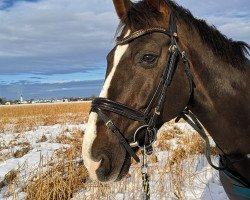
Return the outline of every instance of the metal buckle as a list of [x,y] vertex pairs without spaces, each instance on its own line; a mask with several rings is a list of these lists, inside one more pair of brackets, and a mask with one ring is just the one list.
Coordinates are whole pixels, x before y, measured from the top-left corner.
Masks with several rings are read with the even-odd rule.
[[186,58],[186,54],[185,51],[182,51],[181,53],[182,59]]
[[137,141],[133,142],[131,142],[130,145],[132,148],[139,147],[139,145]]
[[[145,149],[145,151],[147,155],[151,155],[153,152],[153,148],[152,146],[156,139],[157,130],[155,128],[151,130],[147,129],[150,127],[148,125],[144,125],[140,127],[135,131],[134,138],[134,142],[130,143],[130,146],[133,147],[138,147],[142,149]],[[149,142],[148,140],[147,144],[140,142],[141,137],[140,139],[139,137],[141,136],[145,138],[145,137],[149,137]],[[141,131],[145,131],[144,135],[139,135],[143,132]]]
[[175,44],[171,44],[173,45],[170,45],[169,50],[170,53],[173,53],[175,49],[178,49],[176,45]]
[[109,126],[114,124],[113,123],[110,119],[108,122],[107,121],[105,125],[108,127],[111,127]]
[[156,108],[155,108],[155,112],[154,113],[159,116],[162,114],[156,110],[158,109]]

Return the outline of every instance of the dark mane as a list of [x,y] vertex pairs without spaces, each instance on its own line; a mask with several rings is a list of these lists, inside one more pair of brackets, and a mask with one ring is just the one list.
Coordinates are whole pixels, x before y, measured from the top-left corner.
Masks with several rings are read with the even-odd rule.
[[[190,11],[186,9],[174,2],[170,0],[160,0],[164,3],[168,5],[171,9],[174,16],[179,20],[184,22],[191,29],[196,29],[205,44],[212,49],[212,51],[224,61],[230,64],[234,67],[239,69],[243,69],[243,64],[248,60],[246,56],[247,54],[249,55],[250,46],[246,43],[241,41],[234,41],[228,38],[224,35],[218,31],[218,30],[215,26],[211,26],[206,23],[205,20],[201,20],[194,17]],[[128,11],[126,19],[122,25],[127,25],[133,29],[140,29],[152,26],[152,22],[160,21],[161,14],[143,1],[137,2],[139,3],[134,3],[130,10]]]

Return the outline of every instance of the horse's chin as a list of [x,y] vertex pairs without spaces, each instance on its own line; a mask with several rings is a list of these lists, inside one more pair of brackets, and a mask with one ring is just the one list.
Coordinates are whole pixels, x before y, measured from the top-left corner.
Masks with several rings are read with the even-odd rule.
[[122,166],[120,172],[117,177],[115,181],[117,181],[115,182],[119,181],[127,175],[130,167],[131,165],[131,158],[126,152],[126,155]]

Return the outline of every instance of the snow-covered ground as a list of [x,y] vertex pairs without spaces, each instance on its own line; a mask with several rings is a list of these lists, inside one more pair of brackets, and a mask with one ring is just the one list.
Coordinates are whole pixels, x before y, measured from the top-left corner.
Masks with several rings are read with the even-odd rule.
[[[52,126],[39,126],[36,130],[32,131],[28,131],[23,133],[0,133],[0,147],[6,147],[1,149],[0,150],[0,184],[4,179],[5,175],[12,170],[17,170],[19,174],[19,177],[23,177],[22,183],[25,184],[28,178],[30,178],[30,174],[34,174],[34,171],[38,170],[43,171],[43,167],[44,163],[48,163],[54,154],[56,150],[69,147],[68,144],[57,143],[56,137],[63,135],[62,134],[70,137],[70,134],[75,130],[85,130],[85,124],[79,125],[61,125],[57,124]],[[0,199],[6,199],[6,193],[9,189],[7,185],[6,187],[0,189]],[[20,157],[15,155],[16,152],[21,150],[27,148],[28,145],[28,152],[24,155]]]
[[[171,168],[167,167],[167,161],[170,154],[168,150],[160,150],[156,145],[156,153],[153,155],[155,159],[149,159],[150,163],[149,165],[150,177],[151,199],[182,199],[193,200],[197,199],[208,200],[226,200],[228,199],[219,180],[218,173],[210,167],[203,155],[194,155],[187,158],[181,162],[181,166],[175,165]],[[0,133],[0,182],[3,181],[5,176],[12,170],[18,170],[22,178],[23,185],[27,180],[28,174],[37,169],[42,169],[44,160],[48,161],[52,156],[56,150],[63,148],[69,148],[68,144],[57,143],[55,139],[63,133],[70,137],[71,133],[75,130],[85,130],[85,124],[77,125],[58,125],[49,126],[39,126],[36,130],[19,133]],[[129,173],[129,177],[120,182],[109,185],[110,190],[109,199],[141,199],[140,165],[132,165]],[[96,194],[92,191],[99,188],[88,187],[85,191],[81,191],[72,199],[84,199],[83,197]],[[192,132],[191,128],[186,124],[180,123],[175,126],[181,130],[187,132]],[[6,192],[9,190],[8,185],[0,189],[0,199],[6,199]],[[173,125],[164,125],[160,131],[159,135],[163,132],[173,129]],[[20,188],[16,188],[18,195],[17,199],[24,199],[25,194],[20,191]],[[178,148],[178,143],[174,138],[168,141],[174,148]],[[28,149],[24,155],[16,156],[16,152],[24,148]],[[176,192],[171,190],[171,194],[169,188],[174,188],[179,186],[182,188],[176,188]],[[176,176],[180,174],[180,177]]]

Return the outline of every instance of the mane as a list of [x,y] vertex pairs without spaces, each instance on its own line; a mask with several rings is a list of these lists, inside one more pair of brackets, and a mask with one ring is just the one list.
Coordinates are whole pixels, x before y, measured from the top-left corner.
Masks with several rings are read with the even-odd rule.
[[[191,30],[196,30],[199,34],[202,40],[207,46],[211,48],[215,55],[219,56],[222,60],[230,64],[234,67],[240,69],[244,69],[244,65],[248,60],[247,55],[249,55],[250,46],[246,43],[242,41],[235,41],[222,34],[214,25],[208,25],[205,20],[195,18],[189,10],[184,8],[171,0],[160,0],[169,6],[172,12],[172,15],[178,19],[179,21],[183,21]],[[119,25],[117,33],[125,26],[131,27],[133,29],[140,29],[147,28],[152,26],[152,22],[156,22],[161,21],[161,13],[159,12],[143,1],[137,2],[139,3],[134,3],[130,9],[127,13],[127,16],[123,23]]]

